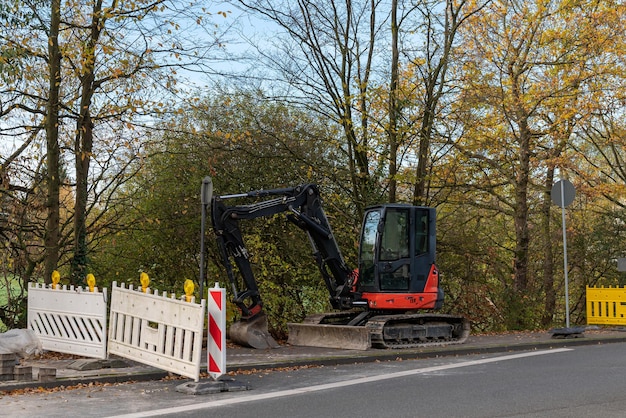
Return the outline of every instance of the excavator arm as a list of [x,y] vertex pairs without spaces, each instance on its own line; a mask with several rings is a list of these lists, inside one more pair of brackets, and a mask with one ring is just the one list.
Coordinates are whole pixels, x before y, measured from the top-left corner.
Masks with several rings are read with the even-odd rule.
[[[352,292],[352,287],[355,276],[353,270],[346,266],[324,211],[317,186],[310,183],[296,187],[254,191],[240,194],[212,197],[211,218],[222,262],[226,270],[234,295],[233,301],[241,311],[243,320],[251,320],[262,312],[262,301],[250,261],[250,255],[246,247],[239,225],[239,221],[271,216],[285,212],[288,220],[306,232],[313,250],[313,256],[329,292],[331,305],[336,309],[350,309],[358,295]],[[254,203],[242,205],[228,205],[227,200],[244,198],[255,199]],[[257,201],[265,197],[273,197],[267,200]]]

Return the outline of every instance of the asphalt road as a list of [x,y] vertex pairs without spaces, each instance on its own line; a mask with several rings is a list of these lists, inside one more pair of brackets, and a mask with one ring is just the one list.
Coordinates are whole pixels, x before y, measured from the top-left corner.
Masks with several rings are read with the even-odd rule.
[[405,361],[394,361],[260,372],[235,376],[236,382],[250,385],[250,390],[201,395],[189,395],[176,391],[180,381],[164,381],[93,387],[53,393],[33,393],[0,397],[0,416],[57,417],[81,416],[86,417],[124,416],[129,417],[165,416],[176,417],[332,417],[345,416],[378,417],[384,416],[407,417],[625,417],[626,410],[626,342],[532,351]]

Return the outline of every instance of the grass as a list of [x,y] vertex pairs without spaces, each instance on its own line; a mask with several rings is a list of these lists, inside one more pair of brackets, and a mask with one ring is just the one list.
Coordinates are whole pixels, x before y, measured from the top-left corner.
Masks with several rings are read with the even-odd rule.
[[[9,298],[9,292],[11,292],[11,295],[15,295],[19,294],[20,290],[20,285],[19,280],[11,276],[5,276],[0,278],[0,307],[4,307],[7,306]],[[0,320],[0,332],[6,332],[7,328],[5,324]]]

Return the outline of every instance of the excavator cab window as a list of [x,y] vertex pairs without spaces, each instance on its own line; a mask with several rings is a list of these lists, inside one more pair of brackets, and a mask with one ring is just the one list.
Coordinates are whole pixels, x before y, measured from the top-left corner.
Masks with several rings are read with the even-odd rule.
[[384,217],[384,223],[380,239],[381,246],[379,256],[380,291],[405,291],[409,289],[410,279],[410,212],[408,208],[387,208]]
[[375,276],[375,269],[377,241],[378,231],[381,218],[381,212],[377,210],[368,212],[365,216],[361,238],[360,257],[359,282],[362,287],[371,287],[376,285]]
[[362,232],[359,271],[360,290],[365,291],[405,291],[409,289],[411,278],[411,238],[413,225],[410,207],[387,207],[375,207],[366,213]]
[[394,210],[387,210],[381,238],[381,248],[379,261],[394,261],[403,258],[409,257],[409,215],[408,210]]

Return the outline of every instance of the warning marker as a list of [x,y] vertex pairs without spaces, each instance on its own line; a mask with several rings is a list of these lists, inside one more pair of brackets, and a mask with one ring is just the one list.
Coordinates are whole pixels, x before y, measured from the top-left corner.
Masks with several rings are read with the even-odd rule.
[[208,306],[208,352],[207,371],[212,378],[216,380],[226,372],[226,292],[224,288],[219,288],[219,283],[216,283],[214,288],[209,289]]
[[208,354],[207,369],[211,381],[187,382],[177,386],[176,391],[183,393],[197,395],[239,391],[247,391],[251,387],[246,383],[239,382],[227,376],[222,377],[226,372],[226,290],[222,288],[216,283],[214,288],[209,289],[208,296],[208,335],[207,348]]

